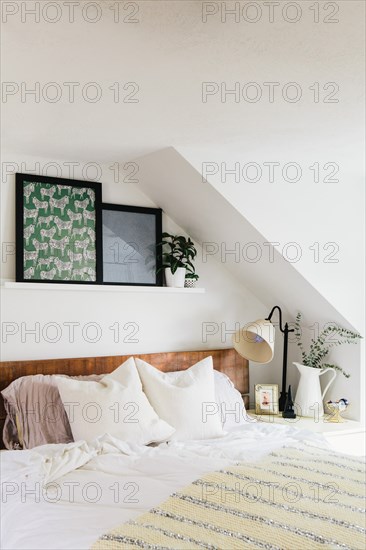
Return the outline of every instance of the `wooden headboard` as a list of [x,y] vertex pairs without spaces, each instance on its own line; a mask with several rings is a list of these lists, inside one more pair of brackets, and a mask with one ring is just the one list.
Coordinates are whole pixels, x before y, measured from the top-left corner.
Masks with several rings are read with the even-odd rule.
[[[218,350],[207,350],[133,355],[151,364],[163,372],[184,370],[206,357],[212,355],[215,369],[226,374],[232,381],[243,397],[246,407],[248,407],[249,394],[249,374],[248,361],[237,354],[234,349],[222,349]],[[132,355],[114,356],[79,358],[21,361],[10,361],[0,362],[0,392],[14,380],[23,376],[39,374],[65,374],[71,376],[110,373]],[[1,436],[5,417],[5,410],[2,396],[0,402],[0,432]]]

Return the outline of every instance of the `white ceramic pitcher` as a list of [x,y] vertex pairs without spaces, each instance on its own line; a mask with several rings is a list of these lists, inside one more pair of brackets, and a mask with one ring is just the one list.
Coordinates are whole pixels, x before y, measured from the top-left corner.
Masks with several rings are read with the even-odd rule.
[[[300,379],[294,402],[296,409],[296,414],[299,416],[311,417],[315,419],[324,415],[323,399],[327,391],[337,374],[335,370],[329,367],[324,370],[306,366],[295,361],[293,364],[297,367],[300,373]],[[333,376],[322,392],[321,393],[320,376],[329,371],[333,371]]]

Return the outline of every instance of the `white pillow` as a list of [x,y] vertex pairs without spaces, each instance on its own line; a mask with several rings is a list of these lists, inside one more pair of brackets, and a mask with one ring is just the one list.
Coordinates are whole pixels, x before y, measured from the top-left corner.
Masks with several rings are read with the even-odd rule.
[[130,358],[112,373],[105,376],[99,382],[89,381],[82,381],[60,377],[56,377],[58,389],[69,420],[74,440],[85,440],[89,442],[97,437],[108,433],[117,438],[128,442],[146,445],[152,442],[159,442],[167,440],[174,432],[174,428],[166,422],[158,417],[142,390],[141,382],[133,358]]
[[245,406],[244,402],[240,393],[235,387],[233,383],[227,375],[216,370],[214,371],[215,383],[215,392],[216,400],[220,412],[223,429],[229,431],[248,422]]
[[220,437],[224,434],[219,416],[216,410],[214,381],[212,357],[208,357],[186,370],[178,373],[172,378],[168,373],[164,373],[138,358],[134,359],[143,385],[143,389],[152,405],[159,416],[173,426],[176,430],[170,439],[179,440],[204,439]]
[[[246,424],[248,421],[244,402],[240,393],[235,387],[233,383],[227,375],[216,370],[214,370],[215,400],[217,413],[221,421],[223,429],[226,431],[230,431],[241,425]],[[165,374],[172,380],[176,380],[182,372],[180,371],[172,371]],[[213,410],[211,414],[215,414]]]

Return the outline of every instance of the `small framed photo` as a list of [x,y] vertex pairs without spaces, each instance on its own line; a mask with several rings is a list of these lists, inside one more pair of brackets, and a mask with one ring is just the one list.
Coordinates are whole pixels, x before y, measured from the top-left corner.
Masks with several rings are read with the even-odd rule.
[[162,278],[161,261],[157,252],[157,248],[162,239],[162,209],[118,205],[103,203],[102,208],[103,272],[103,284],[126,285],[162,286]]
[[255,387],[255,410],[256,414],[262,415],[267,414],[278,414],[279,405],[278,402],[278,384],[256,384]]
[[16,282],[24,282],[100,284],[102,280],[101,235],[101,183],[16,173]]

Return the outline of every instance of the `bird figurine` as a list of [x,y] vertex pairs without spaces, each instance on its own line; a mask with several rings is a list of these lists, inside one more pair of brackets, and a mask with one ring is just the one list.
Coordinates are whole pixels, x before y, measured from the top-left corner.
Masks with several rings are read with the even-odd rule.
[[333,402],[331,400],[327,402],[327,407],[331,414],[329,416],[326,420],[328,422],[338,423],[342,423],[346,421],[341,415],[349,406],[349,402],[347,398],[342,398],[337,401]]

